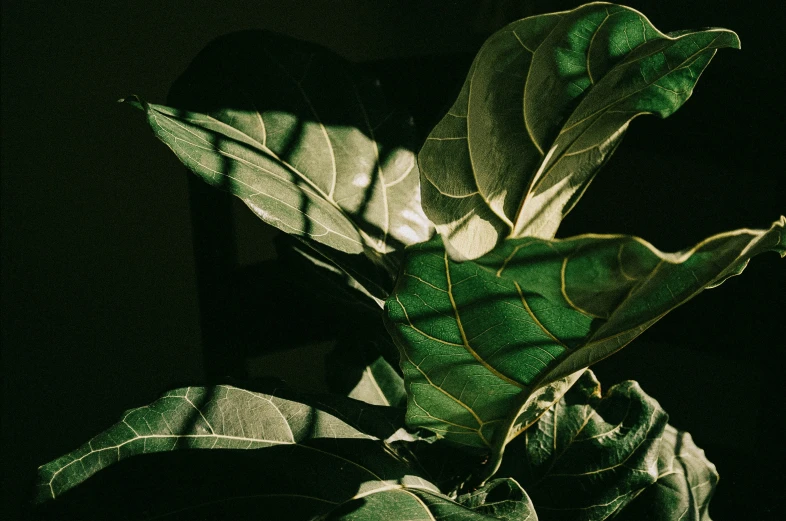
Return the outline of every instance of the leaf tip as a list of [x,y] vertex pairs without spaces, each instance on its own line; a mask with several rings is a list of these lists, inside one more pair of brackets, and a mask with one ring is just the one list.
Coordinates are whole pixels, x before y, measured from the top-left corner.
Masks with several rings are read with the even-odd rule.
[[129,95],[131,96],[121,98],[117,100],[118,103],[127,104],[132,106],[141,110],[146,110],[148,104],[137,95]]

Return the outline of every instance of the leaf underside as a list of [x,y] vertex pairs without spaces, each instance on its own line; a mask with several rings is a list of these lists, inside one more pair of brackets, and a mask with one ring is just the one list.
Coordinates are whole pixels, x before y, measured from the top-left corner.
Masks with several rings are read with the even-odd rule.
[[654,114],[664,118],[675,111],[689,98],[698,79],[718,48],[740,46],[736,34],[720,28],[666,35],[658,31],[641,13],[627,7],[597,2],[565,12],[535,16],[514,22],[491,36],[478,53],[456,102],[433,130],[419,153],[424,210],[445,240],[453,258],[474,259],[493,249],[502,238],[553,238],[563,217],[571,210],[597,172],[618,145],[630,121],[640,114]]
[[219,38],[203,51],[174,86],[171,96],[178,108],[140,103],[156,136],[167,145],[188,168],[211,185],[239,196],[259,218],[287,233],[350,254],[366,253],[372,258],[430,238],[433,228],[420,207],[419,175],[414,153],[415,135],[411,116],[385,99],[378,81],[365,77],[345,61],[318,46],[261,31],[246,31]]
[[[260,511],[294,520],[325,516],[329,519],[463,519],[477,521],[491,519],[442,495],[418,466],[401,455],[410,453],[399,440],[403,419],[394,408],[373,406],[337,396],[298,395],[283,390],[261,393],[224,385],[207,388],[191,387],[170,391],[154,403],[126,412],[119,422],[78,449],[39,468],[36,500],[52,518],[105,519],[109,514],[115,519],[193,519],[195,515],[211,518],[258,519]],[[87,480],[101,470],[108,478]]]
[[396,289],[386,304],[388,327],[400,349],[408,396],[407,424],[414,428],[425,428],[459,444],[500,453],[506,442],[538,418],[559,396],[543,401],[543,407],[524,407],[545,385],[557,382],[616,352],[674,308],[729,277],[741,273],[750,258],[767,250],[786,252],[785,217],[766,230],[739,230],[710,237],[688,250],[666,255],[641,239],[629,236],[586,235],[562,240],[527,238],[506,241],[491,253],[474,261],[453,262],[437,239],[411,247]]

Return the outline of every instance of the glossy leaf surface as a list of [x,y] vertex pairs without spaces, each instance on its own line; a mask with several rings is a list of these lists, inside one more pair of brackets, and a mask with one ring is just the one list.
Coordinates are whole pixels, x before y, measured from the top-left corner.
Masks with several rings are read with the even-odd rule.
[[319,46],[260,31],[247,31],[224,36],[206,47],[174,87],[172,97],[180,102],[177,109],[155,105],[143,105],[156,136],[169,146],[188,168],[212,185],[238,195],[260,218],[281,230],[352,254],[368,249],[385,254],[403,245],[428,239],[432,229],[420,206],[419,178],[414,153],[414,131],[410,116],[384,98],[378,83],[358,73],[351,65]]
[[529,493],[541,520],[601,521],[612,518],[644,488],[656,481],[658,474],[658,460],[660,443],[668,417],[655,400],[645,394],[635,382],[624,382],[614,386],[602,397],[600,386],[591,371],[587,371],[571,389],[529,429],[510,444],[501,471],[515,477]]
[[689,98],[700,75],[719,47],[740,47],[736,34],[720,28],[663,35],[639,12],[623,6],[597,2],[566,12],[536,16],[511,23],[488,39],[475,58],[459,97],[430,135],[418,155],[426,213],[444,237],[454,258],[474,259],[490,251],[502,238],[539,237],[550,238],[620,141],[631,120],[640,114],[671,115]]
[[[409,255],[393,295],[386,303],[388,325],[400,350],[408,395],[407,423],[414,428],[426,428],[457,443],[500,454],[509,438],[519,433],[559,397],[560,391],[543,386],[577,376],[576,372],[616,352],[675,307],[743,270],[750,258],[769,249],[786,254],[785,217],[766,230],[739,230],[710,237],[687,251],[667,254],[636,237],[587,235],[562,240],[526,239],[508,240],[491,253],[475,261],[453,262],[437,239],[408,248]],[[552,394],[542,407],[531,407],[532,399],[543,388]]]

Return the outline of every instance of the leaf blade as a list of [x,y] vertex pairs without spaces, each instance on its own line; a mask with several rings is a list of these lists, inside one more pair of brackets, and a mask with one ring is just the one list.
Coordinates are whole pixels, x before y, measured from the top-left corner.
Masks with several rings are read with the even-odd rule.
[[785,217],[766,230],[739,230],[711,237],[684,252],[665,254],[636,237],[586,235],[563,240],[523,239],[505,241],[501,247],[473,262],[454,263],[436,240],[409,248],[410,256],[392,297],[386,301],[386,322],[400,351],[408,396],[408,425],[426,428],[450,440],[478,450],[489,450],[499,458],[507,442],[541,415],[578,376],[583,369],[622,348],[668,312],[703,291],[742,271],[750,258],[768,250],[786,254]]
[[740,47],[735,33],[720,29],[666,35],[658,31],[643,15],[627,7],[598,2],[564,12],[532,17],[513,23],[491,36],[479,51],[456,102],[432,132],[418,155],[423,187],[424,209],[445,238],[453,259],[474,259],[490,251],[502,238],[532,236],[552,239],[559,225],[619,143],[631,119],[648,112],[666,118],[688,99],[700,74],[719,47]]

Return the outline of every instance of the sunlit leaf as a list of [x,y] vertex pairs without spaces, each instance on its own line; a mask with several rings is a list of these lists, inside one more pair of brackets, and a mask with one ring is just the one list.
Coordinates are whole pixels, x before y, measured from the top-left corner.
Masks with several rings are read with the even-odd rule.
[[381,354],[388,350],[388,346],[376,347],[374,339],[365,338],[355,343],[340,342],[326,360],[326,377],[331,391],[374,405],[400,407],[406,407],[406,394],[403,378]]
[[490,37],[478,53],[456,102],[432,132],[418,155],[423,187],[423,205],[454,257],[474,259],[490,251],[502,238],[529,236],[552,239],[564,215],[571,210],[597,172],[618,145],[631,120],[641,114],[671,115],[689,98],[700,75],[719,47],[740,47],[736,34],[720,28],[663,35],[639,12],[626,7],[597,2],[566,12],[536,16],[512,23]]
[[658,465],[658,478],[656,483],[646,488],[616,519],[622,521],[637,521],[643,519],[654,521],[670,521],[676,519],[687,521],[710,521],[708,509],[709,503],[719,479],[715,466],[706,458],[704,452],[695,445],[689,433],[679,431],[668,424],[660,442]]
[[636,237],[587,235],[561,240],[529,238],[508,240],[483,258],[461,263],[452,261],[438,239],[408,248],[409,255],[393,295],[386,304],[388,326],[400,350],[408,397],[407,423],[414,428],[425,428],[460,444],[500,454],[506,442],[527,427],[566,390],[582,369],[616,352],[675,307],[743,270],[750,258],[769,249],[786,254],[785,217],[766,230],[739,230],[713,236],[682,252],[667,254]]
[[324,438],[368,439],[385,438],[399,428],[386,411],[369,406],[359,407],[359,402],[321,402],[306,404],[269,394],[257,393],[230,386],[217,386],[207,388],[191,387],[170,391],[150,405],[127,411],[117,424],[100,434],[78,449],[39,468],[38,501],[53,499],[87,479],[100,470],[131,456],[183,449],[259,449],[282,445],[297,445],[309,440]]
[[[298,394],[279,389],[269,394],[224,385],[206,388],[186,388],[170,391],[150,405],[127,411],[119,422],[78,449],[39,468],[36,502],[43,503],[43,519],[148,519],[152,517],[182,520],[201,518],[258,519],[260,512],[277,519],[310,520],[322,515],[330,519],[464,519],[468,521],[492,519],[454,502],[437,489],[408,446],[424,446],[417,453],[429,455],[430,463],[436,465],[442,453],[403,430],[403,413],[391,407],[377,407],[339,396]],[[102,470],[105,478],[87,479]]]
[[411,116],[385,99],[378,81],[365,77],[348,63],[319,46],[261,31],[247,31],[224,36],[206,47],[174,86],[171,98],[178,108],[141,104],[157,137],[170,147],[188,168],[212,185],[239,196],[264,221],[288,233],[355,255],[366,250],[371,256],[387,253],[406,245],[428,239],[433,228],[421,210],[418,171],[413,150],[415,135]]

